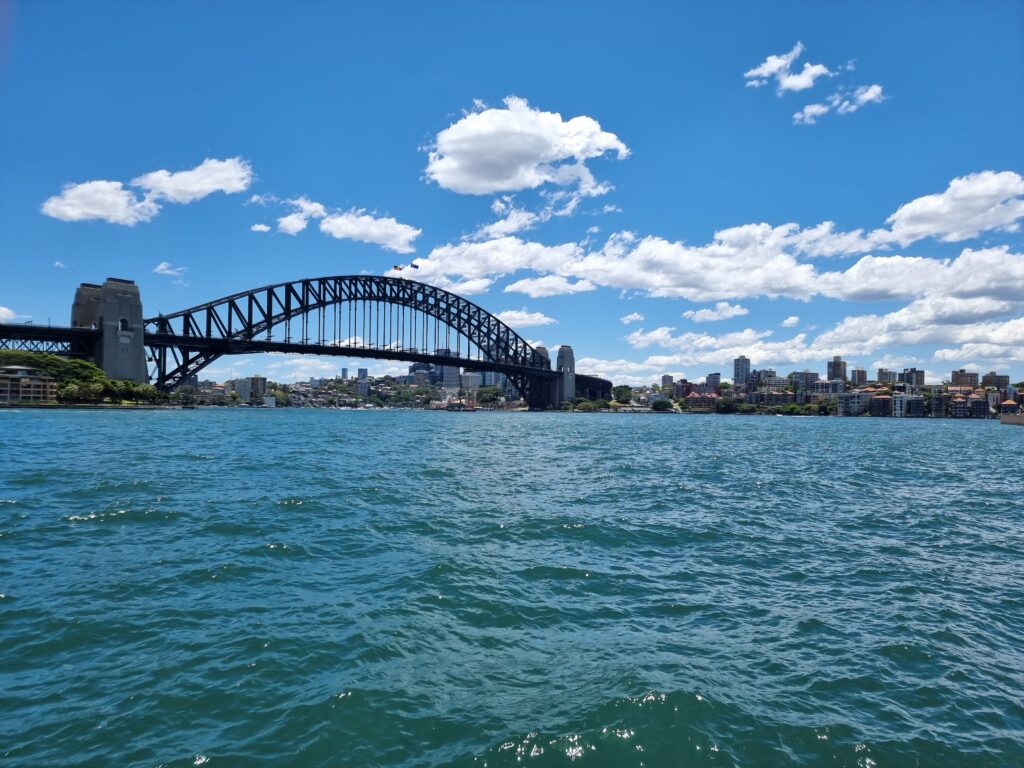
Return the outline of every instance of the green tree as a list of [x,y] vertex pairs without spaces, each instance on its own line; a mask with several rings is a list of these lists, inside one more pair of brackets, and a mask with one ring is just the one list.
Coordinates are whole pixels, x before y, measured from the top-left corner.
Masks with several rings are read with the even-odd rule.
[[183,405],[194,405],[197,400],[195,387],[185,385],[178,388],[173,394],[173,399]]
[[721,397],[716,402],[716,412],[724,414],[736,413],[737,408],[735,401],[731,398]]
[[477,402],[481,405],[493,405],[498,403],[502,397],[502,392],[500,387],[494,386],[482,386],[477,391]]
[[669,399],[658,399],[653,402],[652,406],[652,410],[658,412],[667,412],[673,410],[672,404]]
[[624,404],[628,404],[632,398],[632,388],[626,385],[621,385],[613,388],[612,393],[615,401]]
[[584,401],[577,406],[575,410],[582,412],[593,412],[597,410],[597,406],[592,402],[588,401]]

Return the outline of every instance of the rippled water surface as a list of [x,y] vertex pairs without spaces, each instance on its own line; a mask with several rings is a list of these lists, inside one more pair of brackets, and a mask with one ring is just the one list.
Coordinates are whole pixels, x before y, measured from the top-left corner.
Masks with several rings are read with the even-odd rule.
[[162,412],[0,412],[0,752],[4,765],[302,765],[635,765],[1022,766],[1024,757],[1024,430],[988,422],[799,418],[254,410]]

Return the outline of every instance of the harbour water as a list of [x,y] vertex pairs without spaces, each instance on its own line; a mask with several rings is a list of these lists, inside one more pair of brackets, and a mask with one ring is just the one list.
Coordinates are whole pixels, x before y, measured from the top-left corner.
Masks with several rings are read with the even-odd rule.
[[224,409],[169,412],[0,412],[0,758],[7,766],[645,765],[1024,766],[1024,479],[1019,468],[1024,432],[994,422],[821,418],[318,411]]

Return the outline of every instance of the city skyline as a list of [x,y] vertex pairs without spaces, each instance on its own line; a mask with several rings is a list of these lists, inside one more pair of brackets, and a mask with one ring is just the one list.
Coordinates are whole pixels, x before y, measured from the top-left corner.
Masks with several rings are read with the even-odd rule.
[[[67,297],[78,283],[117,276],[139,281],[148,314],[176,309],[266,283],[313,275],[370,273],[407,276],[464,294],[554,353],[562,343],[575,348],[578,368],[628,384],[649,384],[666,375],[698,381],[714,371],[729,379],[741,354],[757,369],[822,371],[835,354],[853,368],[921,369],[933,384],[959,369],[1024,379],[1024,146],[1024,105],[1007,96],[1024,86],[1023,8],[999,3],[983,16],[964,6],[877,8],[877,26],[848,10],[744,7],[744,16],[714,8],[639,10],[617,27],[587,17],[577,37],[556,33],[583,5],[550,9],[551,29],[486,8],[406,10],[410,28],[363,40],[359,29],[381,29],[385,9],[297,8],[289,18],[228,4],[209,10],[209,24],[200,29],[157,7],[121,8],[119,14],[67,6],[58,18],[38,5],[9,6],[0,109],[21,118],[0,125],[0,249],[6,254],[0,320],[67,323]],[[222,360],[203,374],[217,380],[259,373],[286,383],[366,367],[376,374],[404,372],[408,364],[265,356]],[[241,40],[223,40],[214,33],[238,20],[246,30]],[[303,45],[301,35],[337,36],[337,45]],[[157,42],[132,32],[157,25],[168,30]],[[457,35],[459,46],[436,45],[442,31]],[[124,65],[127,60],[146,61],[144,76]]]

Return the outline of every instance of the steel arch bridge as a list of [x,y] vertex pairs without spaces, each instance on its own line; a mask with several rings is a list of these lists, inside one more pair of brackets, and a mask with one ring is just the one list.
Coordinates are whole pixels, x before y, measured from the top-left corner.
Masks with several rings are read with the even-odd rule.
[[611,381],[570,372],[574,381],[553,370],[546,350],[534,348],[510,327],[478,305],[447,290],[408,279],[366,275],[341,275],[283,282],[238,293],[180,311],[144,319],[138,289],[132,281],[109,277],[103,285],[83,283],[76,294],[70,327],[0,323],[0,349],[40,351],[91,359],[113,378],[146,379],[165,389],[176,388],[223,355],[268,352],[340,356],[418,362],[505,374],[531,408],[545,408],[579,392],[590,399],[611,398]]
[[373,358],[429,363],[504,373],[532,407],[550,405],[552,388],[559,374],[551,370],[550,360],[499,319],[476,304],[444,289],[407,279],[365,275],[344,275],[296,280],[248,290],[181,311],[144,320],[145,340],[152,366],[151,378],[158,387],[172,389],[223,355],[262,352],[279,352]]

